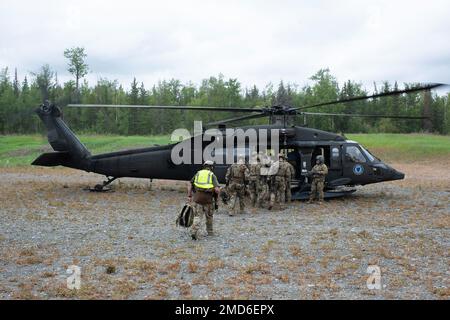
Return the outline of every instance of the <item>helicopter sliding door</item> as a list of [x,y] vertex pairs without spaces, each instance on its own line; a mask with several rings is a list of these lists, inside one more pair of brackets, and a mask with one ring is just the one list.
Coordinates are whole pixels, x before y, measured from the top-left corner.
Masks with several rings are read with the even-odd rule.
[[342,177],[343,172],[342,167],[341,155],[342,151],[340,145],[333,143],[329,145],[324,145],[315,147],[311,159],[311,168],[316,164],[316,160],[317,156],[322,155],[324,158],[324,162],[328,168],[328,174],[325,181],[333,181]]

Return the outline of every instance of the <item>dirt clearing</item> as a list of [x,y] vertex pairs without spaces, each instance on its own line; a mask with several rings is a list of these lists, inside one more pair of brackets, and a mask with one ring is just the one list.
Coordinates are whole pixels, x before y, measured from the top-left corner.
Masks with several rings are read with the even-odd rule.
[[[184,182],[155,181],[151,186],[148,180],[122,179],[114,183],[115,193],[95,193],[83,191],[84,186],[97,184],[103,177],[69,169],[23,168],[0,168],[0,299],[104,298],[109,299],[221,299],[225,298],[276,299],[339,299],[448,299],[450,295],[450,177],[449,162],[434,163],[392,164],[407,175],[405,180],[361,187],[353,196],[329,201],[321,206],[295,202],[285,211],[249,210],[249,214],[230,217],[222,207],[214,217],[215,237],[204,237],[194,243],[186,231],[175,227],[175,217],[186,198]],[[381,290],[369,290],[366,283],[368,265],[378,265],[381,270]],[[67,269],[72,264],[81,268],[81,289],[69,290],[66,285]]]

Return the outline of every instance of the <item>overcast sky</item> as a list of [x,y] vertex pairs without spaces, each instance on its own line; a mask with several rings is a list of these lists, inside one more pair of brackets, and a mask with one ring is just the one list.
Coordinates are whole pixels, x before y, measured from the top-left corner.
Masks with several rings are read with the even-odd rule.
[[20,78],[47,63],[58,72],[60,82],[70,79],[63,54],[64,49],[76,46],[84,47],[88,55],[87,61],[91,70],[88,79],[92,85],[99,78],[117,79],[128,88],[134,76],[149,88],[158,80],[174,78],[199,84],[202,79],[221,73],[227,78],[238,78],[243,87],[255,84],[261,88],[270,82],[277,84],[281,80],[302,85],[319,69],[328,67],[341,83],[348,79],[363,83],[370,91],[372,81],[427,82],[439,82],[450,83],[450,0],[406,1],[361,1],[355,0],[341,1],[223,1],[134,1],[130,0],[110,1],[38,1],[0,0],[0,68],[9,67],[11,71],[17,66]]

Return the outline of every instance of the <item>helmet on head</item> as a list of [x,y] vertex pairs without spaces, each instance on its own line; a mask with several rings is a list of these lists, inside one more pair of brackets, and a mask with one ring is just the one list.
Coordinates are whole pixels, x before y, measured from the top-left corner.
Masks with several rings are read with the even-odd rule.
[[316,157],[316,162],[320,162],[318,163],[322,164],[324,163],[324,157],[321,155],[320,155]]
[[214,166],[214,162],[210,160],[206,160],[203,164],[204,167],[212,167]]

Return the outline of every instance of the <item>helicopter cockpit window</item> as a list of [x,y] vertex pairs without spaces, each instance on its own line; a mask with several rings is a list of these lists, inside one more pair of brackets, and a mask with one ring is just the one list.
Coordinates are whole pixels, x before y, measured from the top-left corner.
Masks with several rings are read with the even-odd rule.
[[357,146],[347,146],[346,149],[346,156],[348,156],[352,162],[366,162],[366,159],[360,150]]
[[373,162],[375,159],[375,157],[363,147],[361,146],[360,145],[361,149],[369,160],[371,162]]

